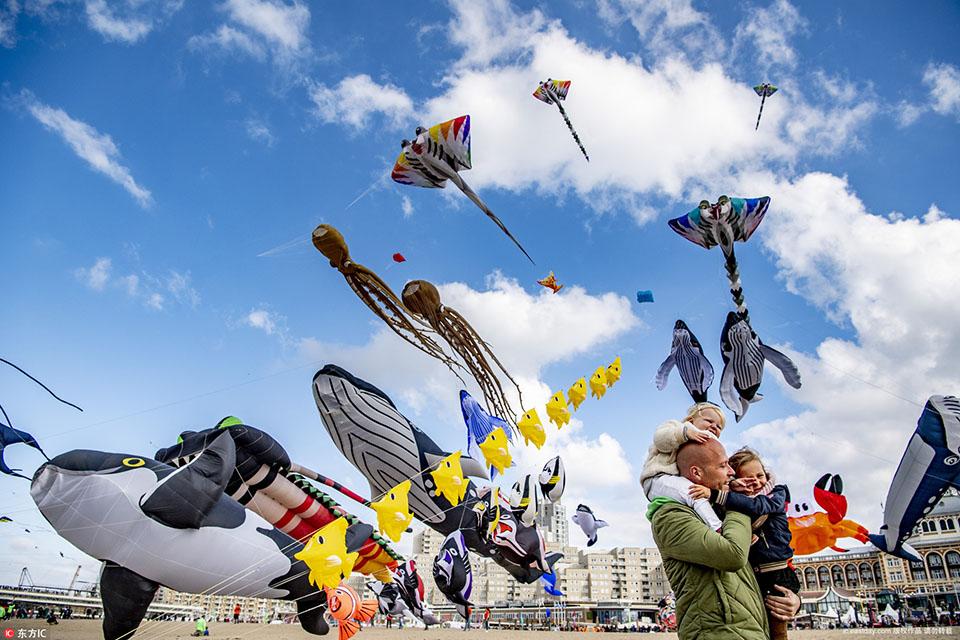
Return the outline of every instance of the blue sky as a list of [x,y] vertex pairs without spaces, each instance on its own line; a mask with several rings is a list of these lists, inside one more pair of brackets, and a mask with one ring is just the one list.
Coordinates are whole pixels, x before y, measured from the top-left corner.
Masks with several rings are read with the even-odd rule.
[[[274,433],[297,460],[366,490],[359,476],[333,447],[320,424],[308,384],[323,362],[336,362],[384,388],[414,420],[451,451],[464,443],[454,379],[384,330],[307,241],[316,223],[332,223],[344,233],[355,259],[379,272],[398,292],[408,279],[423,278],[441,285],[444,301],[465,314],[519,378],[533,406],[620,354],[624,378],[603,400],[589,402],[543,452],[520,450],[514,475],[533,471],[555,452],[573,459],[568,504],[582,499],[613,524],[602,544],[651,544],[635,483],[655,425],[682,412],[689,400],[675,375],[663,393],[651,383],[679,316],[692,327],[720,375],[719,335],[729,304],[720,254],[701,250],[671,233],[665,223],[707,197],[771,195],[773,206],[755,238],[737,250],[754,327],[764,340],[792,353],[805,380],[801,391],[786,390],[776,371],[767,371],[763,400],[723,435],[729,449],[749,441],[796,490],[829,471],[845,474],[853,518],[875,529],[891,472],[928,394],[958,392],[958,300],[949,290],[960,263],[960,201],[955,154],[960,118],[960,62],[954,42],[960,20],[957,3],[874,4],[651,2],[356,4],[338,7],[275,1],[113,2],[10,2],[0,9],[0,245],[6,285],[2,353],[84,408],[83,415],[57,404],[14,371],[0,371],[2,402],[16,425],[35,434],[50,455],[80,447],[150,454],[186,429],[208,426],[230,413]],[[455,187],[441,192],[397,185],[384,178],[411,130],[467,113],[473,117],[473,169],[463,175],[537,260],[534,268]],[[0,511],[17,519],[0,571],[0,581],[14,581],[25,553],[37,582],[65,582],[81,559],[88,580],[97,566],[44,528],[22,480],[1,477]],[[574,81],[565,106],[593,161],[585,163],[558,114],[529,95],[547,75]],[[781,86],[754,132],[758,100],[750,87],[766,79]],[[43,459],[32,450],[8,449],[7,461],[31,473]],[[534,283],[550,269],[567,288],[555,297]],[[657,303],[641,306],[632,301],[636,289],[653,289]],[[409,262],[391,264],[396,250]]]

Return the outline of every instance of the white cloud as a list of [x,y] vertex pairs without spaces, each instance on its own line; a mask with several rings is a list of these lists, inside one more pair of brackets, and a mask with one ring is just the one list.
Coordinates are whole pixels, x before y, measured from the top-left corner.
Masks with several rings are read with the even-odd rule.
[[314,104],[317,117],[327,123],[343,123],[355,129],[359,129],[365,126],[370,115],[377,113],[384,114],[392,127],[400,127],[409,121],[413,114],[413,101],[402,89],[390,84],[381,85],[372,80],[367,74],[344,78],[334,89],[320,83],[310,89],[310,97]]
[[[802,372],[804,385],[800,391],[784,390],[807,408],[797,414],[751,428],[741,438],[771,458],[782,479],[794,484],[793,491],[805,490],[823,473],[841,473],[850,499],[850,517],[875,530],[881,519],[879,508],[900,457],[927,397],[933,394],[955,394],[960,388],[960,376],[955,365],[960,357],[960,333],[956,328],[960,299],[953,295],[955,274],[960,262],[960,220],[946,216],[935,204],[921,217],[889,216],[869,212],[844,179],[824,173],[812,173],[788,181],[765,173],[744,176],[740,187],[752,193],[769,193],[774,200],[760,237],[774,258],[788,289],[810,300],[836,321],[852,328],[851,338],[826,337],[811,355],[786,348]],[[777,317],[777,309],[757,306],[753,326],[765,341],[776,344],[779,336],[770,327],[790,318]]]
[[926,105],[919,105],[905,101],[901,101],[894,110],[896,117],[899,126],[904,127],[908,126],[916,122],[923,113],[927,111]]
[[944,63],[937,64],[931,63],[926,67],[923,78],[923,82],[929,88],[930,94],[931,108],[937,113],[942,115],[953,116],[960,120],[960,69],[950,64]]
[[797,64],[798,56],[790,42],[791,37],[806,27],[806,21],[788,0],[775,0],[767,8],[749,8],[749,17],[737,26],[734,39],[738,46],[756,54],[756,58],[764,72],[769,73],[772,68],[779,67],[792,70]]
[[412,202],[408,196],[404,195],[401,199],[401,206],[403,214],[405,218],[413,215],[414,209]]
[[11,48],[15,46],[16,42],[16,23],[20,8],[17,0],[5,0],[0,6],[0,46],[7,48]]
[[164,0],[148,3],[144,3],[137,0],[128,0],[111,4],[104,0],[85,0],[85,10],[88,26],[102,35],[107,40],[133,44],[143,39],[157,26],[182,7],[184,0]]
[[309,53],[311,49],[307,32],[311,17],[309,7],[296,0],[292,4],[271,0],[228,0],[219,8],[228,15],[229,24],[223,24],[210,33],[196,35],[189,40],[188,45],[193,49],[215,48],[230,52],[239,52],[261,60],[270,52],[275,62],[282,67],[288,66]]
[[249,312],[245,319],[246,324],[252,327],[262,330],[268,335],[273,335],[276,330],[276,321],[273,316],[268,310],[262,309],[256,309]]
[[103,291],[110,279],[110,274],[112,266],[111,258],[103,257],[97,259],[92,267],[86,268],[77,268],[74,273],[77,278],[87,286],[96,291]]
[[171,270],[166,277],[158,278],[144,271],[118,276],[113,276],[113,260],[108,257],[101,257],[90,267],[81,267],[74,270],[74,276],[85,285],[96,292],[105,292],[108,288],[123,291],[129,298],[155,310],[163,310],[169,298],[182,305],[197,308],[201,299],[199,292],[192,287],[190,274]]
[[725,43],[707,15],[695,9],[691,0],[600,0],[598,4],[599,16],[603,22],[615,26],[627,19],[637,32],[644,47],[659,59],[687,55],[704,60],[717,60],[725,51]]
[[143,208],[153,203],[150,191],[138,184],[131,175],[129,169],[121,163],[121,155],[119,149],[108,134],[102,134],[88,124],[72,118],[63,110],[46,105],[38,101],[31,93],[23,91],[21,97],[28,111],[49,130],[59,134],[78,156],[89,164],[91,168],[105,175],[123,187]]
[[276,138],[266,123],[256,118],[248,118],[245,122],[246,132],[251,139],[261,142],[271,147],[275,144]]

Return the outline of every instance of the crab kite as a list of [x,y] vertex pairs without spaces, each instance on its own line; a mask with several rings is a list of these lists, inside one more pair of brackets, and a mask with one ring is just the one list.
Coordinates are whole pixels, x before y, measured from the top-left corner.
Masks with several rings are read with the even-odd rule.
[[412,141],[404,139],[401,143],[402,150],[391,173],[392,179],[398,183],[428,188],[444,188],[449,179],[490,218],[516,245],[533,264],[532,258],[501,221],[459,175],[459,171],[472,169],[471,157],[470,116],[464,115],[433,126],[428,129],[418,126],[415,130],[416,138]]
[[585,158],[589,162],[589,157],[561,103],[561,101],[565,100],[571,84],[570,80],[554,80],[548,78],[545,82],[541,82],[537,88],[533,93],[534,97],[548,104],[556,104],[575,141],[578,145]]
[[753,87],[756,94],[761,97],[761,103],[755,130],[758,129],[762,112],[766,97],[772,96],[779,88],[769,83],[764,83]]

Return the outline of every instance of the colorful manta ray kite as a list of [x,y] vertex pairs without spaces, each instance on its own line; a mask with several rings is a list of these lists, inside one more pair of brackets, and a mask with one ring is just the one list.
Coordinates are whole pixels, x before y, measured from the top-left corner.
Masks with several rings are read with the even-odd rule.
[[585,158],[589,162],[589,157],[561,103],[561,101],[565,100],[572,81],[566,80],[567,81],[547,79],[545,82],[541,82],[532,95],[543,102],[549,104],[556,104],[565,122],[575,141],[578,145]]
[[918,553],[905,542],[911,535],[919,520],[935,506],[949,486],[960,488],[960,399],[953,396],[931,396],[925,406],[892,480],[884,507],[884,522],[879,533],[869,535],[870,541],[881,550],[908,560],[922,562]]
[[463,181],[458,172],[472,168],[471,154],[470,115],[464,115],[426,129],[418,126],[415,131],[416,137],[413,141],[405,140],[401,141],[402,150],[391,173],[392,179],[398,183],[428,188],[444,188],[447,180],[452,182],[488,216],[517,246],[533,264],[532,258],[496,215],[488,208],[474,191]]
[[720,391],[725,403],[740,421],[751,403],[763,398],[757,392],[762,376],[764,359],[769,360],[781,370],[788,384],[794,388],[801,388],[800,376],[794,364],[784,355],[764,345],[750,326],[748,310],[745,301],[734,246],[734,242],[746,242],[760,224],[769,206],[770,198],[730,198],[724,195],[713,205],[704,199],[697,208],[682,216],[669,221],[669,226],[686,239],[707,249],[720,245],[725,259],[725,267],[736,312],[728,317],[721,336],[721,351],[725,364]]
[[756,94],[761,97],[761,103],[755,130],[758,129],[766,97],[772,96],[779,88],[769,83],[764,83],[753,87]]

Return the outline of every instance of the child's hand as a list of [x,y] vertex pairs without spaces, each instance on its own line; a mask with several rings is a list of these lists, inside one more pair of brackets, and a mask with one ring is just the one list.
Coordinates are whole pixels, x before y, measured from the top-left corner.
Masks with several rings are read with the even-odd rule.
[[729,485],[730,489],[739,493],[753,493],[760,489],[761,486],[759,482],[756,478],[738,478],[730,481]]
[[688,441],[695,442],[703,444],[714,438],[713,434],[707,431],[694,428],[688,431]]
[[707,487],[700,485],[696,484],[692,484],[689,490],[689,495],[694,499],[709,499],[710,495],[710,491]]

